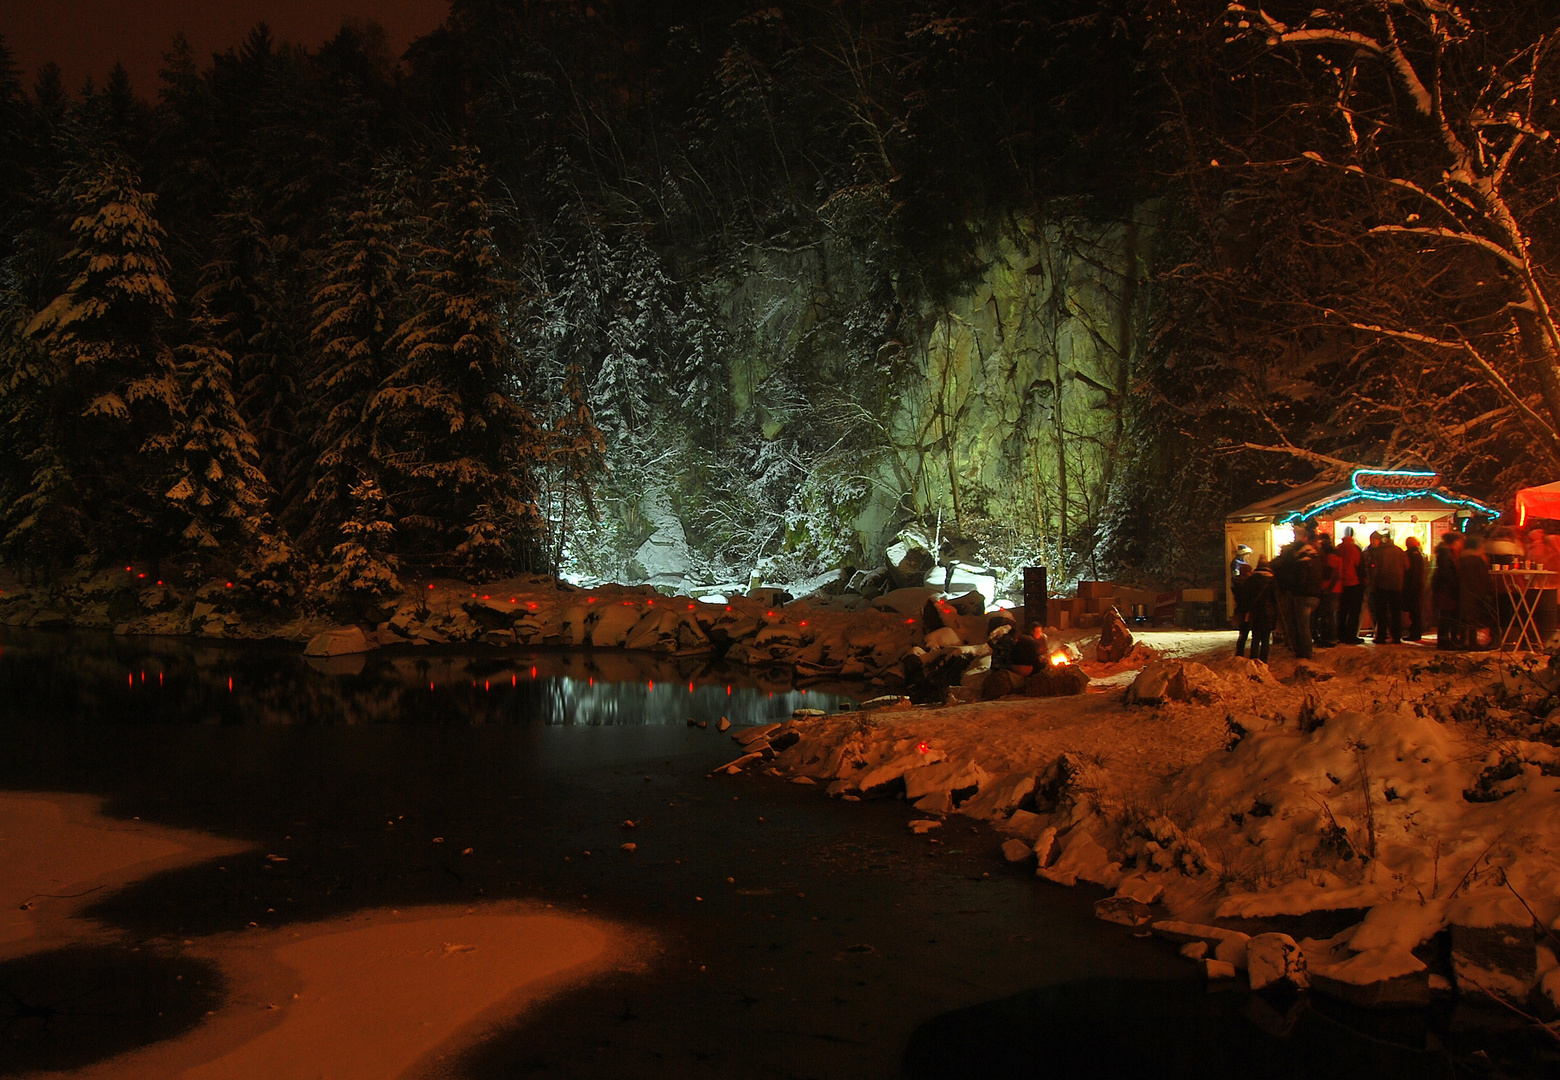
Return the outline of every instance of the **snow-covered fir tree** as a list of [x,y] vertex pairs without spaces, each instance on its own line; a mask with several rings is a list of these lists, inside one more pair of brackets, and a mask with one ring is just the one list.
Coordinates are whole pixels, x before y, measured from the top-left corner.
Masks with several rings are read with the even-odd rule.
[[0,316],[0,506],[5,510],[5,531],[0,536],[0,549],[11,562],[53,575],[85,547],[88,522],[75,495],[71,472],[59,449],[61,431],[54,410],[54,364],[40,344],[23,333],[31,317],[20,298],[11,292]]
[[210,246],[211,256],[201,268],[198,297],[213,319],[214,341],[231,355],[235,395],[255,438],[260,464],[275,485],[284,486],[299,464],[296,415],[304,392],[297,375],[298,359],[291,325],[295,317],[281,264],[289,245],[288,237],[275,234],[263,219],[249,190],[240,188],[230,194],[228,210],[218,215]]
[[[161,486],[163,463],[151,452],[168,432],[179,398],[173,355],[163,335],[175,307],[160,228],[154,213],[155,197],[142,191],[137,175],[119,160],[97,160],[84,165],[66,182],[77,213],[70,229],[75,245],[65,260],[73,272],[69,287],[33,318],[25,334],[43,350],[40,365],[12,394],[32,396],[31,407],[46,409],[52,421],[31,453],[38,456],[33,479],[6,510],[6,543],[12,552],[38,552],[43,539],[34,532],[44,524],[75,515],[80,526],[62,533],[51,526],[49,543],[74,543],[48,556],[55,565],[90,552],[161,557],[169,532]],[[72,499],[77,507],[71,515],[51,509],[52,500]],[[10,416],[29,407],[13,399]]]
[[371,462],[372,439],[367,419],[368,403],[391,370],[390,336],[395,328],[394,308],[402,281],[395,188],[388,175],[363,194],[360,205],[342,214],[337,235],[323,260],[323,281],[314,296],[312,340],[317,350],[314,373],[309,386],[314,418],[308,438],[316,459],[306,500],[309,505],[308,539],[324,546],[351,512],[356,496],[351,494]]
[[182,400],[169,435],[153,441],[154,448],[164,450],[172,464],[172,483],[164,494],[186,521],[179,536],[190,553],[199,556],[220,555],[239,564],[244,585],[257,599],[275,602],[292,594],[295,558],[290,544],[277,530],[267,509],[273,492],[260,466],[256,443],[237,405],[231,382],[232,357],[212,339],[217,322],[201,311],[190,320],[196,339],[175,349]]
[[324,596],[337,601],[365,600],[393,596],[401,590],[397,574],[400,560],[391,552],[395,527],[391,520],[393,513],[381,489],[371,477],[365,476],[350,488],[351,514],[340,526],[341,542],[331,551],[331,576],[324,586]]
[[386,493],[399,512],[398,529],[414,538],[409,546],[423,555],[458,567],[499,570],[533,560],[541,526],[534,472],[545,450],[545,436],[527,400],[525,363],[508,322],[519,293],[493,240],[485,174],[473,150],[458,147],[434,181],[431,230],[412,255],[412,313],[393,335],[394,367],[369,403],[374,455],[381,464]]

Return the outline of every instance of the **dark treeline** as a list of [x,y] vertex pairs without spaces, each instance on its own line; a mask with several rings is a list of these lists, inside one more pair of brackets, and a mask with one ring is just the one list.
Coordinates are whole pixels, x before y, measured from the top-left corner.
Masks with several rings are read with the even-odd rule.
[[[1484,269],[1487,246],[1424,256],[1424,238],[1380,228],[1429,218],[1395,182],[1445,172],[1446,144],[1377,54],[1358,48],[1358,34],[1399,35],[1412,61],[1481,53],[1519,84],[1522,59],[1545,81],[1555,66],[1543,18],[1489,5],[1496,26],[1448,30],[1431,0],[1407,0],[1385,29],[1379,4],[1254,14],[1220,0],[888,0],[775,4],[456,0],[445,24],[394,59],[374,26],[351,25],[313,51],[277,42],[263,25],[230,50],[207,59],[172,41],[158,87],[131,87],[122,69],[72,95],[50,66],[25,88],[0,55],[0,559],[51,576],[78,565],[144,559],[164,573],[228,574],[256,598],[383,595],[405,574],[595,568],[594,551],[629,552],[650,533],[635,500],[676,474],[690,543],[737,566],[789,545],[803,562],[862,554],[816,538],[817,505],[848,521],[872,485],[830,464],[884,455],[883,418],[916,380],[930,320],[983,270],[983,253],[1021,222],[1114,221],[1152,204],[1159,266],[1133,363],[1120,436],[1134,444],[1059,556],[1169,573],[1211,536],[1210,505],[1248,496],[1263,483],[1367,464],[1432,463],[1471,483],[1507,484],[1512,446],[1554,439],[1541,400],[1557,349],[1547,317],[1520,315],[1527,339],[1511,344],[1500,317],[1550,285],[1542,167],[1504,171],[1535,270]],[[1496,85],[1474,59],[1447,65],[1436,99],[1477,129]],[[779,301],[740,286],[756,261],[804,266],[787,310],[810,310],[775,331]],[[1355,48],[1290,47],[1276,27],[1335,30]],[[912,517],[942,514],[906,483],[889,500]],[[1467,375],[1469,343],[1499,376]],[[1357,382],[1368,403],[1336,392]]]
[[[600,529],[591,490],[603,481],[633,493],[657,470],[707,471],[735,463],[732,500],[780,499],[785,456],[763,440],[729,437],[731,322],[713,311],[712,290],[751,249],[803,249],[825,234],[842,242],[857,265],[856,306],[800,347],[810,357],[776,393],[885,402],[908,375],[902,356],[921,300],[952,289],[977,269],[973,228],[1063,197],[1120,204],[1132,196],[1127,109],[1133,66],[1094,4],[949,4],[685,4],[462,1],[397,63],[373,27],[349,26],[315,51],[276,42],[263,25],[208,63],[174,40],[157,88],[131,88],[122,69],[71,96],[50,66],[25,90],[7,62],[1,68],[4,345],[0,550],[7,562],[54,574],[79,562],[139,559],[237,573],[256,594],[282,596],[304,587],[371,594],[392,588],[397,570],[485,572],[551,568],[570,555],[576,529]],[[1111,59],[1121,70],[1079,100],[1070,86]],[[662,432],[694,432],[682,461],[666,462]]]

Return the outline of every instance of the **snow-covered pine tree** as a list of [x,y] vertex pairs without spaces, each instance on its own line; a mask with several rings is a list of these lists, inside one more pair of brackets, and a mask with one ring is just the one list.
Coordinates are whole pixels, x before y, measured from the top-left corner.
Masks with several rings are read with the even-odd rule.
[[50,553],[55,566],[93,550],[100,555],[128,553],[156,558],[163,554],[166,525],[161,462],[144,450],[167,433],[179,398],[173,356],[162,335],[175,305],[161,242],[163,234],[154,214],[155,197],[142,191],[136,174],[120,160],[90,161],[66,182],[78,213],[70,228],[76,246],[65,259],[74,272],[69,287],[32,319],[25,336],[40,345],[48,358],[32,381],[32,392],[48,396],[48,448],[28,489],[6,510],[8,547],[36,551],[39,541],[31,532],[53,517],[42,510],[53,499],[73,500],[81,521],[76,548]]
[[401,590],[397,574],[400,562],[391,551],[395,528],[391,520],[393,513],[381,489],[371,477],[365,476],[350,488],[351,514],[340,526],[341,542],[332,550],[331,577],[323,588],[326,597],[339,601],[366,600],[396,595]]
[[433,184],[432,232],[418,244],[412,260],[413,312],[394,334],[395,367],[369,403],[375,453],[389,497],[400,513],[399,528],[419,553],[467,569],[504,570],[532,561],[542,531],[534,472],[545,451],[545,435],[525,397],[527,370],[508,322],[521,297],[493,240],[485,174],[473,149],[457,147]]
[[249,555],[264,530],[269,484],[260,468],[255,441],[237,407],[231,383],[232,358],[214,339],[217,322],[201,310],[190,321],[196,339],[175,349],[182,400],[171,431],[157,441],[170,457],[172,482],[164,494],[178,509],[184,524],[179,534],[189,551],[198,555],[222,552],[239,562]]
[[4,528],[0,535],[0,550],[13,565],[28,566],[51,578],[85,547],[86,519],[74,495],[70,471],[58,450],[59,432],[53,409],[55,365],[40,344],[23,333],[32,316],[16,293],[8,293],[0,317],[0,499]]
[[388,174],[383,174],[357,207],[341,215],[336,236],[324,258],[323,282],[314,295],[312,340],[318,350],[309,389],[313,418],[309,438],[316,459],[306,499],[310,512],[306,540],[322,547],[330,543],[353,509],[357,496],[351,494],[371,462],[371,435],[367,419],[368,403],[391,370],[390,336],[395,327],[394,310],[402,283],[398,199]]
[[255,438],[261,467],[276,486],[285,486],[297,462],[296,416],[302,399],[295,345],[290,328],[292,314],[281,261],[288,243],[287,237],[274,234],[261,217],[251,192],[241,187],[230,194],[228,210],[218,215],[207,262],[201,267],[197,296],[213,319],[214,342],[231,354],[235,396]]

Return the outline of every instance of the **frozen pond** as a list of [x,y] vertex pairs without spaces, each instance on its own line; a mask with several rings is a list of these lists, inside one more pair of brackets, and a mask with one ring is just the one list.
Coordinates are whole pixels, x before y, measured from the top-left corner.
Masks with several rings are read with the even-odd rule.
[[[1445,1057],[1423,1052],[1433,1018],[1396,1016],[1391,1024],[1209,990],[1168,947],[1091,918],[1092,892],[1044,887],[995,858],[998,836],[954,818],[933,842],[910,834],[901,801],[840,805],[813,788],[756,776],[708,775],[738,751],[714,726],[782,718],[798,707],[835,708],[848,694],[737,678],[699,661],[653,665],[625,654],[371,655],[316,664],[281,649],[6,632],[0,638],[0,789],[97,794],[114,817],[200,830],[255,844],[250,851],[161,873],[107,896],[88,910],[115,938],[91,949],[0,961],[0,1073],[78,1065],[198,1026],[205,1010],[221,1006],[220,978],[196,979],[180,945],[249,926],[288,928],[372,909],[530,899],[640,929],[659,944],[639,970],[609,974],[508,1021],[439,1063],[437,1076],[792,1077],[1198,1075],[1330,1076],[1359,1061],[1377,1075],[1430,1076]],[[176,998],[170,988],[200,982],[201,996]],[[84,986],[97,996],[73,1011]]]

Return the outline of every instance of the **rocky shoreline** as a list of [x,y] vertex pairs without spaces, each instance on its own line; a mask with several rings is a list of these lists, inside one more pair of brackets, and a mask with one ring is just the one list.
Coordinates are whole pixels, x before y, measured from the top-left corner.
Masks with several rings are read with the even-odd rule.
[[547,576],[518,577],[478,584],[443,578],[427,581],[363,611],[357,621],[343,622],[321,613],[287,613],[247,606],[231,582],[214,581],[183,592],[131,566],[97,573],[46,589],[25,587],[13,579],[0,586],[0,625],[45,629],[93,629],[121,635],[193,636],[208,640],[281,641],[301,645],[309,657],[335,657],[397,647],[457,646],[500,649],[542,647],[630,650],[658,658],[713,657],[734,665],[801,680],[842,680],[905,690],[921,701],[977,700],[1017,692],[1080,692],[1086,679],[1059,691],[1055,674],[1033,664],[1010,665],[1015,631],[1023,609],[987,612],[978,592],[949,599],[936,589],[906,586],[843,608],[829,595],[792,600],[780,590],[757,590],[754,595],[699,599],[667,595],[648,585],[580,588]]
[[[954,816],[984,820],[1008,837],[992,855],[1056,884],[1100,886],[1097,916],[1170,941],[1210,979],[1242,979],[1255,990],[1277,984],[1320,992],[1363,1007],[1421,1006],[1457,997],[1519,1011],[1553,1037],[1560,1004],[1560,669],[1545,656],[1494,659],[1356,649],[1329,663],[1161,660],[1107,681],[1107,691],[1064,701],[1006,701],[923,709],[902,698],[883,700],[883,708],[829,716],[800,713],[786,722],[732,732],[743,751],[724,771],[760,770],[845,800],[900,798],[910,803],[908,826],[931,843]],[[1142,685],[1180,688],[1144,701]]]

